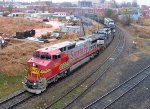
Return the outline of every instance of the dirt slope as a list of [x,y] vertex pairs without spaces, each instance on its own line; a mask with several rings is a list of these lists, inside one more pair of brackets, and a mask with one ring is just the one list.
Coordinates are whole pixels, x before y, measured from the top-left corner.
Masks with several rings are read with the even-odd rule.
[[[15,40],[17,41],[13,40],[14,42],[10,44],[12,44],[13,45],[6,47],[8,48],[5,48],[1,50],[0,51],[0,72],[2,72],[6,73],[10,75],[14,75],[18,73],[22,72],[25,67],[23,64],[26,64],[26,61],[31,57],[34,50],[41,47],[39,44],[31,42],[24,41],[24,42],[17,40]],[[15,42],[15,44],[13,43]]]
[[41,22],[31,20],[20,18],[6,17],[0,17],[0,22],[1,26],[0,29],[0,33],[8,34],[8,36],[16,35],[14,34],[18,31],[23,31],[37,28],[50,27],[52,26],[48,25],[47,25]]
[[[23,40],[11,39],[11,41],[7,47],[3,49],[0,49],[0,72],[6,73],[10,75],[14,75],[22,71],[26,62],[31,56],[35,49],[39,48],[42,46],[38,43],[36,43],[28,41]],[[41,22],[25,19],[21,18],[5,17],[0,17],[0,25],[1,23],[0,29],[0,33],[8,34],[6,36],[9,37],[15,35],[16,32],[18,31],[22,31],[38,28],[52,27],[49,25],[47,25]],[[5,35],[3,36],[4,38],[5,36]],[[22,63],[24,64],[19,64]]]

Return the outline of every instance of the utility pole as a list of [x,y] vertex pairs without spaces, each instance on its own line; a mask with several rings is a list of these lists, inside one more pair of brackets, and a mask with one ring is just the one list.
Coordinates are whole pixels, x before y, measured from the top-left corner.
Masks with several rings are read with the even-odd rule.
[[38,4],[40,5],[41,0],[38,0],[39,3]]
[[85,31],[83,23],[82,18],[80,18],[81,20],[81,31],[82,29],[81,33],[82,31],[81,37],[83,33],[83,36],[85,36]]
[[3,0],[3,7],[5,7],[5,0]]
[[114,5],[114,8],[117,8],[117,4],[115,0],[112,0]]
[[10,0],[9,3],[9,4],[8,10],[11,14],[13,10],[14,1],[12,0]]

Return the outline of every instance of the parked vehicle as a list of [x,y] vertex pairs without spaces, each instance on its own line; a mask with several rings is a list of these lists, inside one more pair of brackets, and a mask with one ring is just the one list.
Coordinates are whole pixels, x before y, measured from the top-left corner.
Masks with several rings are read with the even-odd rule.
[[19,39],[24,39],[29,37],[33,37],[35,34],[35,30],[31,29],[33,30],[30,30],[22,32],[16,32],[16,36],[15,37]]

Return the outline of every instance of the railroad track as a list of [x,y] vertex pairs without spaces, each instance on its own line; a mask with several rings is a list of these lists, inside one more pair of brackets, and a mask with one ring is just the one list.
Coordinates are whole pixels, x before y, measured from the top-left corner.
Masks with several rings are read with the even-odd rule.
[[85,107],[82,109],[105,109],[112,105],[113,104],[122,97],[126,94],[131,90],[133,89],[146,79],[146,78],[150,76],[150,64],[149,66],[145,68],[141,71],[124,82],[115,88],[113,89],[109,92],[104,95],[96,100]]
[[11,109],[16,106],[29,99],[34,96],[34,95],[26,91],[23,91],[19,92],[19,93],[8,98],[0,102],[0,109]]
[[[0,109],[11,109],[19,105],[20,104],[21,104],[27,100],[33,97],[35,95],[26,91],[21,91],[21,92],[4,100],[2,101],[0,101]],[[83,83],[94,74],[92,73],[95,73],[95,71],[94,71],[90,74],[83,80],[76,85],[74,86],[76,87],[74,87],[69,91],[58,99],[49,105],[44,109],[46,109],[50,107],[66,96],[71,92],[81,85]],[[102,64],[106,63],[108,62],[106,61],[113,60],[113,53],[104,61],[105,62],[101,64],[104,65]],[[120,39],[119,42],[116,48],[115,49],[115,50],[119,47]],[[97,71],[99,69],[98,67]],[[55,87],[55,84],[54,85]]]
[[[101,78],[112,65],[123,50],[125,42],[125,40],[123,34],[119,28],[118,29],[118,33],[120,34],[117,34],[121,37],[118,38],[119,42],[112,54],[104,61],[104,64],[103,62],[101,66],[100,66],[94,71],[89,75],[81,82],[66,93],[58,99],[52,103],[48,105],[43,109],[50,109],[55,108],[55,105],[61,101],[64,101],[62,100],[69,97],[73,97],[73,99],[68,103],[64,102],[64,106],[60,107],[57,108],[62,108],[62,107],[64,108],[62,109],[67,108],[79,98],[89,89]],[[93,79],[94,77],[94,81],[92,83],[88,83],[91,78]],[[78,89],[82,90],[80,94],[76,94],[78,93],[74,91],[80,90]]]
[[146,109],[150,109],[150,105],[145,108]]

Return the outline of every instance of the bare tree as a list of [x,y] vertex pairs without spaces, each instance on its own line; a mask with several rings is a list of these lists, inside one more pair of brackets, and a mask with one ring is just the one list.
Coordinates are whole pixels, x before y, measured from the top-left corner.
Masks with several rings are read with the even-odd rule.
[[132,6],[131,2],[127,2],[127,7],[131,7]]
[[126,14],[122,16],[124,17],[121,18],[121,23],[124,25],[129,26],[131,23],[131,19],[130,14]]
[[138,0],[133,0],[132,5],[132,7],[137,7],[138,6],[137,1]]
[[123,7],[127,7],[127,3],[125,1],[120,4],[122,8]]
[[106,1],[104,0],[100,0],[100,3],[104,3]]

